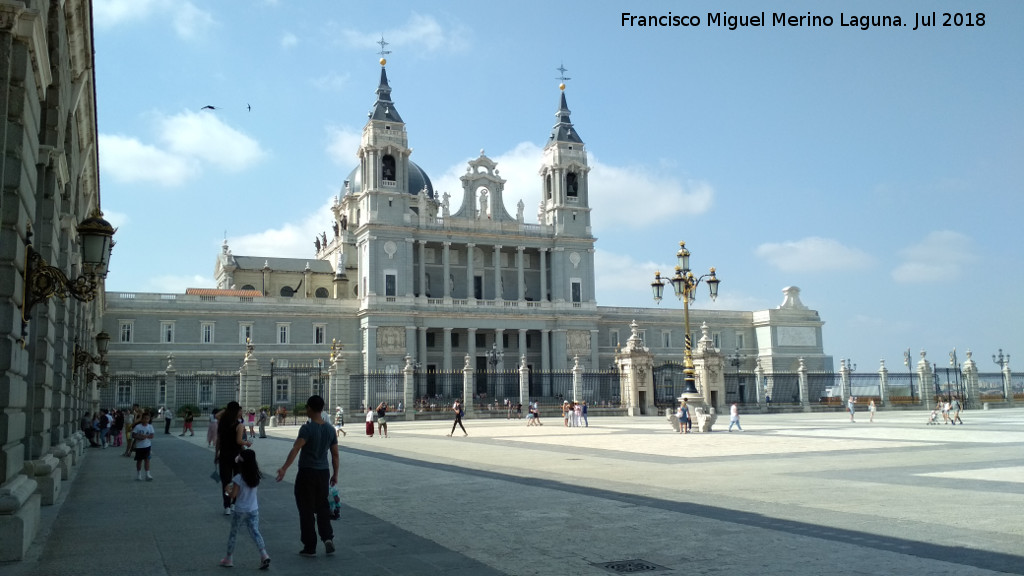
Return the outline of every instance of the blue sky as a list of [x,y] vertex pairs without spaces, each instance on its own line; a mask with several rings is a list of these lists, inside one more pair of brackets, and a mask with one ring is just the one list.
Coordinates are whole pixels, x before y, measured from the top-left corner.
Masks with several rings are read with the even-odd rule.
[[[528,222],[540,197],[539,155],[556,117],[559,65],[568,69],[566,94],[575,126],[589,149],[599,305],[653,307],[649,285],[655,270],[672,270],[678,240],[687,240],[695,270],[715,266],[722,281],[718,302],[699,297],[697,308],[760,310],[781,305],[784,286],[800,286],[803,303],[822,312],[825,352],[855,361],[860,371],[877,369],[880,358],[894,371],[903,371],[903,349],[923,350],[944,369],[954,346],[962,362],[970,348],[983,371],[995,370],[992,353],[1024,354],[1024,260],[1020,243],[1024,189],[1024,3],[1006,2],[810,2],[535,2],[415,2],[94,0],[102,201],[107,218],[119,228],[107,288],[112,291],[171,292],[213,285],[214,262],[226,233],[234,254],[313,258],[313,235],[330,227],[329,206],[355,162],[357,143],[379,79],[378,39],[389,41],[388,72],[395,103],[407,124],[412,157],[457,204],[461,197],[457,177],[481,149],[498,162],[510,211],[523,198]],[[985,12],[985,26],[914,28],[915,13],[936,10]],[[701,27],[621,27],[621,13],[700,15]],[[769,26],[734,30],[706,25],[709,10],[738,15],[767,13]],[[808,13],[833,17],[833,27],[772,27],[772,12]],[[900,15],[907,27],[864,29],[840,26],[840,15]]]

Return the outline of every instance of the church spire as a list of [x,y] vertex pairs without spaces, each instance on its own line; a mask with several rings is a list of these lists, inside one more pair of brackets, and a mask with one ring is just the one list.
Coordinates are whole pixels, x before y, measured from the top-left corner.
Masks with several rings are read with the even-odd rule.
[[395,107],[391,97],[391,88],[388,82],[385,65],[386,61],[385,56],[391,52],[384,48],[388,44],[383,38],[377,43],[381,45],[380,57],[381,73],[380,83],[376,91],[377,97],[374,107],[369,114],[370,120],[375,120],[397,122],[403,122]]
[[565,88],[565,81],[572,79],[567,77],[566,78],[564,64],[557,68],[561,75],[557,78],[561,82],[559,86],[561,92],[559,109],[556,113],[558,121],[553,128],[550,136],[549,141],[568,142],[583,143],[573,126],[570,117],[571,113],[568,107],[564,92]]

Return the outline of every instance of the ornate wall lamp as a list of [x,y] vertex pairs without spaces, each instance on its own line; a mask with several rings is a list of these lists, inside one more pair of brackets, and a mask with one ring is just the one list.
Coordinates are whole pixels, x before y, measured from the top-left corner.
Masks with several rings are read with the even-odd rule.
[[74,353],[74,361],[73,370],[76,371],[80,368],[87,367],[91,364],[105,365],[106,361],[105,358],[108,350],[110,338],[109,334],[102,330],[95,338],[98,356],[91,355],[84,347],[79,347],[76,343],[76,349]]
[[114,244],[112,237],[116,231],[98,210],[78,225],[77,230],[81,245],[83,273],[72,280],[59,268],[49,265],[31,244],[32,232],[30,226],[26,232],[26,262],[24,274],[24,296],[22,308],[22,321],[26,325],[31,316],[31,310],[35,305],[55,296],[65,299],[70,295],[78,300],[87,302],[95,298],[100,281],[106,278],[112,248]]

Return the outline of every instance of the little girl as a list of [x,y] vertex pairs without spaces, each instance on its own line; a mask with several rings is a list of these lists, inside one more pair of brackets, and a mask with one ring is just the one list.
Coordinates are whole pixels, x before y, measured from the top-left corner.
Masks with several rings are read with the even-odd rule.
[[259,524],[257,491],[262,475],[257,464],[255,451],[244,448],[236,458],[240,472],[233,477],[230,484],[225,488],[225,495],[235,499],[235,507],[228,541],[227,554],[219,563],[224,567],[233,567],[233,554],[237,534],[240,526],[245,523],[259,551],[261,561],[260,570],[269,568],[270,558],[266,551],[265,542],[259,531]]

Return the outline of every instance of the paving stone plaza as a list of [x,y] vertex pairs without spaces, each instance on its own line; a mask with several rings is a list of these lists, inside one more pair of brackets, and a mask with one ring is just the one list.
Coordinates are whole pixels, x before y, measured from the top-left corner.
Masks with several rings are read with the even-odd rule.
[[[342,439],[342,519],[335,522],[337,552],[333,557],[300,558],[297,515],[291,491],[294,468],[280,485],[271,476],[283,462],[297,430],[294,426],[273,428],[254,446],[267,479],[259,489],[261,529],[272,557],[271,574],[338,574],[595,575],[621,573],[680,574],[1024,574],[1024,525],[1019,516],[1024,503],[1024,408],[964,412],[965,426],[926,425],[927,411],[878,412],[872,424],[865,412],[852,424],[845,413],[755,414],[740,417],[744,432],[726,432],[721,419],[711,434],[675,435],[663,418],[592,418],[588,428],[565,428],[558,414],[543,419],[543,427],[526,427],[522,421],[466,420],[469,437],[447,437],[451,421],[390,422],[391,438],[366,437],[357,418]],[[146,576],[224,573],[217,563],[225,549],[229,523],[221,509],[218,485],[209,479],[213,458],[201,428],[195,437],[156,436],[152,482],[135,482],[133,463],[116,449],[90,449],[58,505],[43,508],[44,525],[24,562],[2,565],[5,576],[106,574],[139,568]],[[259,563],[252,542],[242,534],[235,555],[236,571],[254,570]]]

